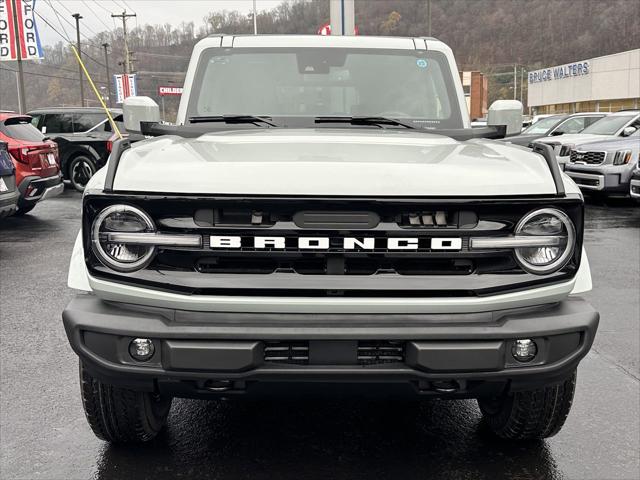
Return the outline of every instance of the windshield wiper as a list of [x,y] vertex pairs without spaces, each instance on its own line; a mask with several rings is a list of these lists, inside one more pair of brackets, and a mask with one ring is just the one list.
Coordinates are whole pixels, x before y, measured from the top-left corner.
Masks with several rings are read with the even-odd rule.
[[370,125],[382,127],[384,125],[401,126],[410,129],[416,129],[417,127],[410,123],[391,118],[375,116],[319,116],[315,118],[315,123],[349,123],[353,125]]
[[270,117],[266,117],[250,115],[218,115],[214,116],[195,116],[189,118],[190,123],[201,123],[224,122],[228,124],[245,124],[249,123],[256,124],[262,123],[272,127],[278,127],[279,125],[273,122]]

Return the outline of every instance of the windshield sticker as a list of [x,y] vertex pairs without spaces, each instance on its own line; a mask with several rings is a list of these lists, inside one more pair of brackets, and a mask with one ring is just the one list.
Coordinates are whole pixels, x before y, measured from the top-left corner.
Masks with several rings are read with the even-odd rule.
[[425,59],[417,59],[416,63],[419,68],[427,68],[428,64],[427,60]]

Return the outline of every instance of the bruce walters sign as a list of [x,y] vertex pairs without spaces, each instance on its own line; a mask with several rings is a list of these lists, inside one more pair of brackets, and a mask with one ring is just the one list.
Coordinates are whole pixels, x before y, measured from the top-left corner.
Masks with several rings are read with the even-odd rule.
[[589,61],[583,61],[547,68],[530,72],[528,74],[528,83],[531,84],[550,81],[559,80],[567,78],[589,75],[591,67]]

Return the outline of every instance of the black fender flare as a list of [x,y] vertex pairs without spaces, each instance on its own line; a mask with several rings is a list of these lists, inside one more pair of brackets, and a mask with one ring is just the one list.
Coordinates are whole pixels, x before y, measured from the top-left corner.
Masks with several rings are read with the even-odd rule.
[[100,156],[96,150],[90,145],[77,144],[70,147],[66,150],[64,155],[61,159],[61,169],[66,179],[69,175],[68,168],[71,160],[80,154],[88,156],[93,160],[96,165],[100,162]]

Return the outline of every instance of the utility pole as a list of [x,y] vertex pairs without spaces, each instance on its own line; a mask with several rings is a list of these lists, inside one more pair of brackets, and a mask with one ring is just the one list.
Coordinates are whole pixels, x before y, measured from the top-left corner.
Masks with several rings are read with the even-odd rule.
[[431,26],[432,22],[431,21],[432,19],[431,0],[427,0],[427,7],[428,27],[428,36],[431,37],[432,35],[432,30]]
[[102,46],[104,49],[105,65],[106,69],[107,89],[109,101],[109,107],[114,106],[112,105],[113,99],[112,101],[111,84],[111,80],[109,68],[108,47],[110,46],[109,43],[103,43]]
[[513,99],[516,100],[517,98],[517,64],[514,64],[513,77],[513,83],[514,81],[513,88]]
[[15,44],[17,56],[18,75],[17,84],[19,108],[19,113],[25,113],[27,108],[25,99],[24,76],[22,61],[22,55],[20,45],[20,30],[18,24],[18,17],[16,0],[11,0],[11,7],[13,16],[13,20],[15,39]]
[[257,15],[256,0],[253,0],[253,21],[254,31],[254,35],[257,35]]
[[[72,15],[76,22],[77,45],[78,55],[82,59],[82,54],[80,36],[80,21],[83,17],[78,13]],[[81,101],[80,106],[83,107],[84,105],[84,92],[83,73],[81,65],[79,63],[79,70],[80,92],[80,99]]]
[[520,100],[524,105],[523,97],[523,93],[524,75],[524,67],[521,67],[521,73],[520,92]]
[[127,18],[136,17],[135,13],[131,14],[127,14],[126,10],[121,14],[116,15],[114,14],[110,15],[114,18],[121,18],[123,25],[124,49],[124,73],[127,74],[131,73],[132,68],[131,67],[131,53],[128,46],[127,28],[126,24]]

